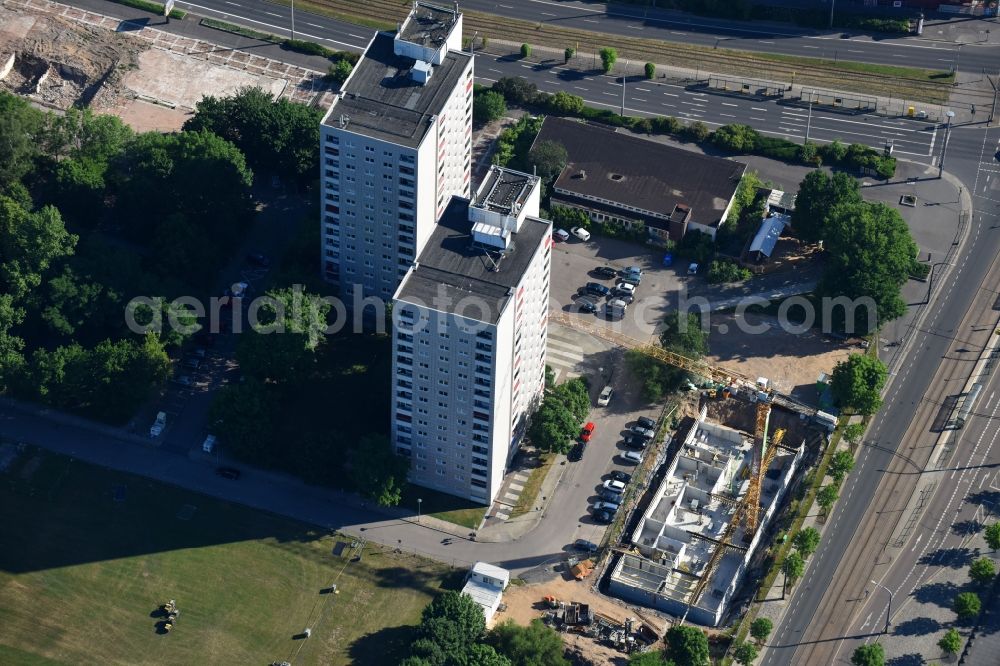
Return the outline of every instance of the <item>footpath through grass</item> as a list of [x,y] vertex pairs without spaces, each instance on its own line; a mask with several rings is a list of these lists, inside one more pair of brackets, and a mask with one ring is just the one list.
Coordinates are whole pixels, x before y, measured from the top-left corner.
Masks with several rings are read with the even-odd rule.
[[[459,583],[462,574],[440,564],[368,544],[355,562],[349,536],[332,535],[305,525],[136,477],[99,468],[29,448],[0,478],[0,645],[0,663],[27,664],[249,664],[288,660],[298,664],[398,664],[405,655],[421,610],[443,584]],[[182,612],[170,634],[158,634],[156,609],[173,598]],[[307,626],[313,630],[309,640],[292,639]],[[338,594],[321,592],[336,583]]]

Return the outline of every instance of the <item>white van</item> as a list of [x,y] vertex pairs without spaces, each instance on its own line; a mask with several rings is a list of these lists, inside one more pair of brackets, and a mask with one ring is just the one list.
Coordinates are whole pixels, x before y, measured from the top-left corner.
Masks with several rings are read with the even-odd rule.
[[592,236],[589,231],[581,227],[576,227],[571,230],[572,234],[580,240],[584,242],[588,242]]
[[555,229],[553,232],[553,237],[557,240],[564,242],[568,241],[570,237],[569,233],[563,229]]
[[206,453],[212,453],[215,447],[216,439],[214,435],[208,434],[203,443],[202,450]]

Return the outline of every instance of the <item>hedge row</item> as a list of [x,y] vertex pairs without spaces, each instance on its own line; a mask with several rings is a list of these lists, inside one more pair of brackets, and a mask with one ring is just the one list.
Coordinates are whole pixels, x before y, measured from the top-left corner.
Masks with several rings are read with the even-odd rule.
[[[308,55],[313,55],[327,58],[335,63],[345,59],[353,65],[358,61],[360,55],[350,52],[333,50],[314,42],[284,38],[269,33],[256,30],[227,22],[209,18],[202,18],[200,24],[210,28],[279,45],[284,49]],[[144,0],[128,0],[128,2],[144,2]]]
[[[164,15],[165,6],[164,4],[153,2],[146,0],[110,0],[113,2],[134,8],[160,15]],[[170,12],[169,18],[184,19],[186,16],[186,11],[175,9]]]
[[754,154],[790,163],[818,166],[824,162],[855,170],[870,169],[883,178],[893,177],[896,167],[896,160],[872,148],[859,144],[846,145],[838,141],[821,146],[812,143],[800,144],[782,138],[765,136],[747,125],[737,124],[724,125],[713,133],[704,122],[697,121],[687,124],[673,117],[665,116],[651,118],[645,117],[623,116],[611,109],[598,109],[587,106],[581,97],[564,92],[552,94],[538,91],[536,86],[519,77],[515,78],[504,77],[494,83],[491,89],[501,93],[509,103],[530,106],[549,114],[580,118],[616,127],[625,127],[637,132],[672,135],[696,142],[708,142],[733,152]]

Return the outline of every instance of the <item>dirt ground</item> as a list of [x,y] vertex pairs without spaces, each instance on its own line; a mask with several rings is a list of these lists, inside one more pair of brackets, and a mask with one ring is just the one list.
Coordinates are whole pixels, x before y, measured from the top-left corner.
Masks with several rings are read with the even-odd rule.
[[187,39],[151,28],[128,32],[119,32],[120,22],[95,13],[72,13],[73,18],[56,14],[61,6],[44,4],[30,9],[0,3],[0,87],[50,109],[66,109],[73,105],[90,107],[94,112],[114,114],[138,131],[177,131],[204,95],[228,95],[245,86],[258,86],[278,97],[283,96],[305,103],[315,103],[325,88],[321,73],[285,65],[244,51],[220,50],[197,40]]
[[[559,578],[548,582],[508,587],[503,596],[503,601],[507,606],[507,610],[494,616],[495,623],[510,619],[521,625],[527,625],[534,619],[542,617],[544,610],[540,601],[548,594],[566,602],[575,601],[589,604],[592,610],[622,621],[629,617],[636,618],[636,614],[621,603],[592,591],[589,581],[578,581]],[[565,644],[579,659],[578,663],[589,663],[602,666],[610,664],[624,666],[628,659],[626,654],[589,637],[573,633],[561,633]],[[647,618],[656,619],[651,611],[646,611]],[[655,629],[662,634],[664,628],[662,624]]]
[[830,340],[812,328],[801,334],[782,330],[776,317],[746,313],[744,317],[745,325],[767,327],[759,332],[750,333],[740,329],[735,314],[713,314],[709,342],[710,354],[705,358],[710,362],[729,368],[751,378],[767,377],[777,390],[814,404],[818,397],[815,388],[816,381],[820,373],[831,373],[835,364],[848,356],[852,350],[858,351],[857,345]]
[[125,123],[137,132],[158,131],[167,132],[180,130],[184,122],[191,116],[192,112],[178,108],[173,109],[137,99],[123,100],[117,105],[107,110],[109,114],[118,116]]
[[124,83],[127,89],[138,95],[172,103],[191,110],[204,95],[226,96],[245,86],[258,86],[278,97],[289,82],[265,76],[212,64],[206,61],[154,48],[140,53],[138,61],[139,67],[126,75]]

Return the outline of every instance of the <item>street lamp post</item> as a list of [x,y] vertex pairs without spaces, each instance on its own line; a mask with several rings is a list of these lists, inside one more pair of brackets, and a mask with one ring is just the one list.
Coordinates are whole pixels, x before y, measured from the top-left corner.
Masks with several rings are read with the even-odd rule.
[[886,590],[889,596],[889,602],[886,611],[886,615],[884,631],[885,635],[889,633],[890,625],[890,620],[892,600],[892,591],[887,587],[873,580],[869,581],[874,585],[883,589]]
[[812,94],[810,92],[810,99],[809,97],[808,107],[807,126],[805,134],[805,139],[804,143],[807,144],[809,143],[809,139],[811,126],[811,119],[813,102],[812,98]]
[[829,28],[832,29],[834,20],[834,14],[835,0],[830,0],[831,4],[829,19]]
[[294,0],[291,0],[291,40],[293,41],[295,40],[294,23]]
[[622,91],[621,116],[624,117],[625,115],[625,101],[626,87],[627,69],[630,61],[626,58],[622,79]]
[[950,131],[952,120],[955,115],[955,112],[948,110],[946,114],[948,120],[947,123],[945,137],[943,144],[941,158],[939,164],[939,178],[942,177],[950,135]]
[[421,514],[421,512],[422,498],[418,498],[418,523],[420,522]]

